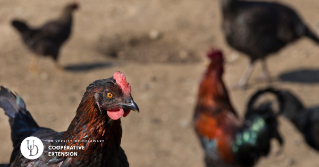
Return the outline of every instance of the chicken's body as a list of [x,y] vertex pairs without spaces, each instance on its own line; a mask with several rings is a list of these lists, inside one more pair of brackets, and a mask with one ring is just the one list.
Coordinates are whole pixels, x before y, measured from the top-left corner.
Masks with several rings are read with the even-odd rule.
[[285,102],[285,108],[282,114],[285,117],[294,124],[297,129],[301,132],[305,140],[309,146],[318,151],[319,151],[319,106],[316,106],[309,108],[304,107],[303,103],[299,100],[297,96],[290,92],[291,91],[282,90],[281,92],[280,90],[280,95],[284,98]]
[[273,112],[269,107],[269,104],[263,104],[257,109],[253,109],[252,105],[255,99],[263,93],[257,93],[252,99],[245,115],[245,119],[244,123],[241,123],[234,110],[229,99],[227,91],[222,80],[223,66],[223,60],[221,52],[212,50],[208,55],[212,60],[204,76],[200,85],[194,119],[195,130],[205,152],[205,161],[207,167],[252,167],[261,156],[265,156],[268,154],[270,147],[270,140],[273,138],[277,138],[282,144],[282,140],[277,130],[277,123],[276,118]]
[[[24,21],[18,20],[13,20],[12,23],[13,27],[17,29],[21,36],[23,41],[29,50],[37,56],[39,55],[44,56],[48,56],[52,57],[56,64],[56,68],[61,68],[58,62],[58,58],[60,49],[63,44],[69,37],[71,33],[73,21],[73,11],[78,8],[78,4],[70,4],[65,7],[61,15],[58,19],[50,21],[46,23],[42,26],[38,28],[32,28],[27,25]],[[36,70],[36,62],[31,62],[30,69]]]
[[319,39],[311,31],[294,10],[286,6],[272,2],[257,2],[233,0],[220,0],[222,8],[223,20],[222,27],[227,43],[233,48],[246,54],[250,59],[250,63],[245,72],[238,85],[238,87],[245,87],[253,68],[253,66],[256,60],[261,60],[263,64],[263,76],[265,79],[269,79],[269,75],[265,60],[267,56],[278,51],[289,43],[293,42],[302,37],[307,37],[311,39],[316,43],[319,44]]
[[[125,116],[132,110],[138,110],[137,106],[134,102],[129,92],[125,92],[121,87],[121,81],[115,78],[116,73],[113,77],[107,79],[94,81],[87,89],[77,110],[76,116],[71,123],[67,131],[63,132],[57,132],[51,129],[39,127],[27,110],[24,102],[21,97],[15,95],[5,88],[1,86],[0,93],[0,107],[4,109],[6,115],[8,115],[11,128],[11,138],[13,142],[14,149],[11,156],[10,167],[23,166],[54,166],[69,167],[67,166],[97,167],[101,166],[106,167],[129,167],[126,155],[120,145],[121,144],[122,132],[120,117]],[[38,137],[44,143],[44,152],[38,159],[32,160],[26,159],[20,152],[21,141],[30,136]],[[49,146],[84,146],[84,150],[77,150],[77,156],[49,156],[48,153],[53,151],[49,149]],[[90,140],[103,141],[101,142],[85,142],[85,140],[90,141]],[[111,94],[105,92],[112,92],[112,97],[108,96]]]

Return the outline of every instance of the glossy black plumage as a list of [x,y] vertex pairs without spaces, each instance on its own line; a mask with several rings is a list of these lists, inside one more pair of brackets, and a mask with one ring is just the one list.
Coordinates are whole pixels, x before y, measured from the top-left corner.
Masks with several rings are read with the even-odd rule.
[[71,3],[64,8],[60,17],[54,20],[49,21],[43,25],[39,27],[35,28],[30,27],[25,21],[17,19],[12,20],[11,25],[18,31],[21,36],[22,40],[27,47],[30,51],[37,55],[45,56],[49,56],[53,58],[53,60],[57,63],[58,58],[60,49],[63,44],[69,37],[71,33],[73,21],[73,11],[78,8],[78,3]]
[[[124,97],[122,92],[116,92],[122,88],[120,88],[113,77],[110,78],[96,81],[89,85],[78,108],[77,113],[66,132],[57,132],[49,128],[39,127],[27,110],[24,102],[22,98],[16,94],[11,93],[11,91],[3,87],[0,90],[0,107],[4,109],[5,113],[9,118],[9,122],[11,127],[11,136],[13,143],[14,150],[13,150],[10,161],[10,167],[21,166],[58,166],[67,167],[71,166],[94,167],[102,166],[105,167],[128,167],[129,165],[127,158],[122,148],[120,147],[122,135],[122,131],[120,119],[114,120],[108,117],[107,110],[112,108],[114,106],[119,106],[124,105],[129,98],[128,95]],[[44,147],[44,152],[37,160],[29,160],[23,157],[20,151],[20,144],[22,140],[30,136],[35,136],[42,140]],[[78,151],[78,157],[68,157],[48,156],[49,151],[48,146],[72,146],[73,144],[78,145],[82,145],[86,148],[82,151]],[[98,94],[102,97],[105,90],[113,92],[115,98],[102,101],[101,106],[103,107],[98,108],[94,95]],[[105,140],[101,143],[95,143],[77,142],[74,140]],[[104,105],[104,101],[109,101],[108,106]],[[58,142],[55,140],[65,140],[68,142]]]
[[[281,147],[285,143],[281,136],[278,130],[278,126],[279,124],[277,120],[277,115],[273,108],[274,101],[265,101],[260,104],[256,105],[256,101],[266,93],[270,93],[275,95],[279,92],[272,88],[267,88],[265,89],[261,89],[254,93],[248,102],[246,111],[244,124],[241,128],[238,133],[242,133],[241,139],[243,140],[245,133],[249,132],[251,136],[252,135],[258,136],[257,137],[254,144],[248,141],[241,145],[236,153],[236,157],[238,162],[243,166],[247,166],[253,167],[260,157],[268,155],[271,147],[271,142],[270,144],[271,139],[276,139],[279,143]],[[279,104],[278,112],[281,112],[284,108],[284,103],[282,96],[277,96],[277,100]],[[266,124],[263,126],[259,125],[263,122]],[[236,141],[238,141],[238,137],[237,135]],[[254,128],[259,127],[260,128]]]
[[278,3],[272,2],[249,1],[229,0],[220,0],[223,15],[222,28],[226,41],[230,46],[238,51],[245,53],[250,59],[251,66],[247,69],[238,86],[245,86],[253,68],[253,63],[257,60],[262,60],[263,64],[264,78],[269,79],[268,71],[264,59],[271,54],[278,51],[288,44],[302,37],[308,37],[316,43],[319,44],[319,39],[307,26],[293,9],[287,6]]
[[318,151],[319,151],[319,106],[316,106],[308,108],[305,107],[302,102],[296,95],[291,92],[287,90],[281,90],[279,96],[282,96],[284,99],[286,104],[284,109],[282,113],[282,115],[290,121],[298,130],[303,136],[308,145],[314,149]]

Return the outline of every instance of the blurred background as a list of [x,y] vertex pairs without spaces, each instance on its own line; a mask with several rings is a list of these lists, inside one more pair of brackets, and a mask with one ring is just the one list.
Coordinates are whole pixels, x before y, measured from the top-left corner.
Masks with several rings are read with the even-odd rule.
[[[11,19],[16,18],[24,19],[32,26],[40,26],[49,19],[56,18],[67,1],[63,0],[48,1],[38,0],[0,0],[0,20],[0,84],[5,86],[21,95],[25,101],[30,112],[40,126],[48,127],[58,131],[66,130],[74,116],[86,87],[94,80],[111,77],[116,70],[123,71],[132,87],[132,96],[140,108],[140,113],[133,112],[127,117],[122,120],[123,131],[122,146],[132,167],[143,167],[147,166],[162,167],[204,166],[203,159],[203,152],[192,128],[192,119],[199,82],[208,62],[205,57],[205,53],[211,46],[215,46],[223,50],[227,60],[224,79],[227,86],[235,84],[239,79],[248,61],[247,56],[229,57],[232,50],[225,42],[221,29],[221,11],[218,0],[103,0],[80,1],[80,8],[74,15],[74,22],[72,36],[61,50],[60,57],[60,64],[66,68],[66,72],[56,73],[51,58],[40,58],[38,65],[39,75],[28,71],[29,63],[32,55],[20,41],[20,37],[10,25]],[[273,57],[267,59],[274,86],[291,90],[296,93],[308,107],[319,103],[317,92],[319,92],[319,70],[318,59],[319,47],[308,39],[302,39],[283,49]],[[318,154],[305,143],[302,137],[286,119],[280,117],[280,130],[285,140],[285,145],[281,154],[276,154],[279,149],[278,144],[274,141],[270,155],[258,162],[257,167],[266,167],[270,166],[319,167]],[[295,9],[314,32],[318,33],[319,13],[319,0],[279,0]],[[0,164],[9,162],[12,146],[10,135],[10,129],[7,116],[0,113]],[[246,90],[229,90],[231,101],[241,117],[247,101],[253,92],[268,85],[250,80],[250,87]],[[259,75],[261,68],[258,62],[256,68],[253,73],[252,78]]]

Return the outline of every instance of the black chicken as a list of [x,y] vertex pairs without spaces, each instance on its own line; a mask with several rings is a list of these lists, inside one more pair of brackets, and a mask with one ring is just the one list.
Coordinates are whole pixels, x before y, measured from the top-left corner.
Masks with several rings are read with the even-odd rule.
[[265,59],[269,54],[277,52],[286,45],[297,40],[298,39],[305,36],[311,39],[319,45],[319,40],[307,26],[293,9],[278,3],[270,2],[257,2],[233,0],[220,0],[222,9],[223,21],[222,27],[226,39],[229,45],[235,49],[248,55],[250,59],[250,63],[247,67],[242,77],[239,82],[235,87],[240,88],[245,88],[253,69],[255,61],[260,59],[262,61],[263,75],[263,79],[269,81],[270,78],[266,64]]
[[292,122],[295,126],[303,135],[305,140],[308,144],[310,146],[316,150],[319,151],[319,108],[318,106],[309,108],[305,108],[303,104],[299,99],[297,99],[299,98],[289,91],[285,90],[281,90],[279,94],[276,96],[282,96],[285,102],[284,109],[282,113],[282,115]]
[[[1,87],[0,92],[0,107],[4,109],[5,113],[9,118],[9,122],[11,127],[11,137],[14,149],[11,156],[9,167],[24,166],[57,166],[66,167],[70,166],[93,167],[129,167],[126,155],[120,146],[121,142],[122,134],[121,122],[120,118],[128,115],[131,109],[139,111],[138,107],[131,96],[131,87],[126,81],[125,76],[120,72],[116,72],[112,77],[105,79],[95,81],[88,86],[79,106],[75,117],[71,123],[67,131],[63,132],[57,132],[49,128],[39,127],[28,111],[22,98],[16,94],[11,93],[8,89]],[[20,153],[20,144],[28,136],[34,136],[39,138],[44,144],[44,152],[38,159],[32,160],[27,159]],[[77,156],[49,156],[49,146],[84,146],[85,150],[77,150]],[[83,142],[83,140],[104,140],[104,142]],[[58,142],[55,140],[65,140]]]
[[23,41],[29,50],[34,53],[34,55],[30,64],[30,70],[34,72],[38,72],[37,67],[37,63],[38,55],[49,56],[53,58],[57,70],[63,70],[63,67],[58,63],[58,59],[60,48],[64,42],[68,39],[71,33],[72,26],[73,20],[73,13],[79,6],[77,2],[69,4],[63,9],[62,15],[58,19],[50,21],[46,23],[42,26],[38,28],[32,28],[27,25],[24,21],[18,20],[12,20],[12,26],[19,32],[21,36]]

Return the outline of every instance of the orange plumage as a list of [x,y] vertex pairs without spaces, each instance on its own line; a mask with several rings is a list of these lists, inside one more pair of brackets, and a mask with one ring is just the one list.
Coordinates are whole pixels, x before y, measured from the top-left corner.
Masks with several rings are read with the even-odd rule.
[[[226,89],[222,79],[222,75],[224,71],[223,66],[223,55],[220,51],[213,49],[206,55],[211,59],[211,61],[201,81],[197,98],[197,102],[195,110],[194,123],[196,133],[205,151],[205,161],[207,167],[227,167],[249,167],[253,166],[260,156],[267,155],[269,150],[270,143],[269,142],[271,138],[276,137],[280,138],[280,136],[273,136],[273,134],[277,134],[277,123],[272,111],[269,108],[261,107],[261,110],[253,110],[249,108],[246,113],[244,123],[241,123],[231,103]],[[254,129],[250,127],[254,125]],[[257,98],[259,95],[252,98]]]
[[237,115],[231,104],[227,91],[224,84],[222,80],[223,68],[223,58],[222,53],[214,49],[207,54],[212,60],[209,66],[202,79],[199,90],[197,104],[195,112],[195,127],[196,131],[199,136],[204,136],[209,139],[216,139],[218,140],[216,144],[219,156],[223,161],[230,162],[234,161],[231,148],[229,143],[232,141],[234,133],[240,125],[240,123],[237,118]]

